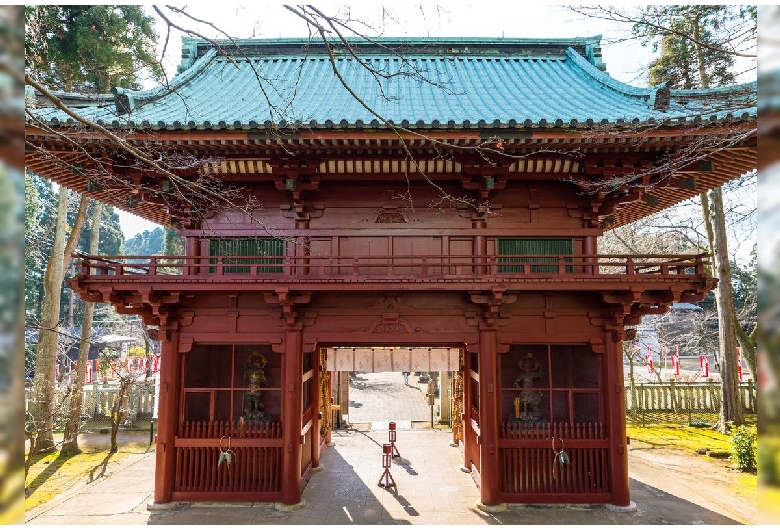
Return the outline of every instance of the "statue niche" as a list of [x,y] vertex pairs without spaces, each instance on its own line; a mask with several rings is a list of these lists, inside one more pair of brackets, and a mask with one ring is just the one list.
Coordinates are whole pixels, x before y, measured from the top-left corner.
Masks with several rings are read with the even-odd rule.
[[513,387],[522,389],[519,395],[513,399],[514,409],[514,413],[510,418],[510,422],[532,422],[539,421],[541,414],[539,408],[542,397],[541,392],[532,390],[533,380],[543,377],[543,371],[539,362],[529,351],[525,357],[521,358],[518,362],[519,373],[513,383]]
[[264,405],[262,402],[260,389],[268,384],[268,382],[265,372],[265,368],[268,362],[266,358],[257,351],[253,351],[245,362],[244,381],[247,389],[244,400],[244,407],[242,419],[246,421],[272,421],[271,416],[264,411]]

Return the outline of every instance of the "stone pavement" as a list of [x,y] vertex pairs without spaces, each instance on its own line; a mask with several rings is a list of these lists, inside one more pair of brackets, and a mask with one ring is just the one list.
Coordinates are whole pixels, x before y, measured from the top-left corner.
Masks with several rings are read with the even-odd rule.
[[409,384],[404,386],[402,373],[360,373],[352,375],[349,390],[349,398],[348,419],[351,426],[360,429],[372,429],[372,423],[381,423],[386,431],[388,421],[395,421],[397,430],[408,428],[409,423],[418,427],[430,426],[430,408],[425,399],[428,383],[419,383],[414,374],[409,376]]
[[[395,459],[390,471],[397,487],[385,489],[378,485],[381,474],[381,446],[388,441],[387,429],[343,429],[333,432],[334,446],[326,449],[321,459],[321,471],[313,473],[303,492],[303,506],[290,512],[270,503],[242,504],[188,504],[166,511],[146,511],[153,488],[154,452],[131,456],[121,461],[109,475],[88,485],[82,485],[29,512],[24,519],[27,524],[137,524],[194,525],[268,524],[272,525],[379,524],[469,525],[510,524],[598,524],[621,525],[648,524],[737,524],[751,522],[718,507],[717,502],[692,502],[667,491],[678,491],[665,486],[666,482],[680,482],[679,478],[644,472],[641,480],[632,476],[630,487],[636,510],[632,512],[614,512],[602,506],[510,506],[502,513],[486,513],[476,507],[480,493],[470,474],[461,471],[462,455],[460,448],[450,446],[451,434],[446,430],[416,428],[399,431],[397,445],[401,458]],[[429,409],[416,385],[405,388],[400,374],[359,374],[377,383],[384,377],[384,385],[398,388],[352,393],[351,398],[364,411],[377,411],[376,421],[357,415],[361,422],[387,427],[381,411],[391,405],[384,391],[393,392],[393,405],[402,415],[404,406],[417,411],[421,400],[429,420]],[[413,413],[398,420],[414,419],[417,415]]]

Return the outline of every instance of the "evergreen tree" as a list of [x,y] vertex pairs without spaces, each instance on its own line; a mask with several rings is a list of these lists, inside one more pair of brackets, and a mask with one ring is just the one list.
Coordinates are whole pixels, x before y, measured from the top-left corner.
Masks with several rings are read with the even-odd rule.
[[[143,69],[159,76],[161,69],[155,58],[156,36],[152,18],[145,15],[142,6],[71,6],[42,5],[25,7],[25,51],[27,79],[36,79],[51,88],[70,91],[106,93],[112,86],[139,88],[138,77]],[[38,447],[40,451],[54,451],[53,426],[55,373],[63,282],[87,215],[87,200],[82,196],[77,213],[68,223],[68,193],[60,188],[54,224],[51,248],[48,252],[43,286],[38,343],[35,355],[35,376],[33,392],[34,434],[28,438],[32,447]]]
[[164,239],[164,231],[163,227],[159,226],[151,230],[144,230],[127,239],[124,244],[124,255],[130,256],[163,255]]
[[668,81],[670,88],[690,89],[733,84],[736,80],[734,69],[737,57],[749,55],[739,50],[755,46],[757,11],[755,6],[695,5],[658,5],[645,7],[640,19],[631,27],[633,34],[660,54],[649,66],[649,81],[652,86]]
[[183,256],[185,252],[184,245],[184,240],[175,229],[165,227],[165,234],[163,254],[169,256]]
[[106,93],[114,86],[126,88],[140,88],[138,80],[143,71],[147,71],[153,77],[159,80],[162,70],[155,57],[157,36],[154,27],[154,19],[146,14],[142,6],[124,5],[36,5],[25,7],[26,37],[26,65],[40,81],[52,88],[69,91]]

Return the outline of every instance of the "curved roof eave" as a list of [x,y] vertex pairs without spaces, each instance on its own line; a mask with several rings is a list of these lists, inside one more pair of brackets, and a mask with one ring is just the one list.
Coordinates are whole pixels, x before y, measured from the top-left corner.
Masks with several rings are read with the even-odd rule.
[[[669,90],[673,103],[666,111],[654,109],[654,102],[658,91],[657,87],[644,88],[628,85],[609,76],[571,47],[565,50],[565,58],[580,75],[606,90],[636,103],[636,109],[647,108],[643,116],[612,116],[608,118],[573,116],[560,116],[549,119],[540,118],[532,119],[520,116],[516,119],[492,120],[487,116],[474,122],[467,119],[462,121],[431,119],[429,123],[424,120],[411,121],[403,120],[396,124],[405,128],[430,130],[477,129],[586,129],[594,127],[656,126],[661,123],[679,127],[689,124],[728,122],[736,118],[742,120],[755,120],[757,113],[755,98],[757,83],[701,90]],[[114,94],[104,94],[93,96],[63,92],[53,92],[57,96],[85,103],[75,105],[86,118],[110,128],[144,130],[258,130],[281,129],[294,130],[302,127],[320,130],[341,129],[387,129],[388,125],[377,120],[367,123],[359,119],[350,120],[336,116],[321,123],[315,120],[290,122],[283,121],[232,119],[244,116],[228,116],[216,123],[208,121],[160,120],[153,123],[149,120],[134,118],[132,113],[122,114],[111,109],[111,103],[116,104]],[[169,84],[142,91],[123,91],[134,99],[137,107],[167,97],[178,97],[175,92],[206,72],[219,52],[213,47],[196,59],[192,65],[173,78]],[[62,128],[77,124],[75,119],[64,116],[54,107],[38,108],[38,113],[47,125]],[[710,111],[711,107],[696,104],[714,97],[724,98],[735,94],[740,101],[745,101],[750,106],[734,106],[734,113],[727,110]]]
[[[195,62],[192,67],[173,77],[169,83],[160,85],[146,90],[137,90],[123,89],[124,93],[132,95],[134,99],[141,101],[149,101],[169,94],[185,85],[205,69],[213,58],[217,56],[217,49],[213,49]],[[86,105],[79,105],[80,109],[86,106],[101,106],[114,101],[116,95],[112,92],[108,93],[89,94],[56,90],[50,90],[51,94],[61,100],[82,102]]]

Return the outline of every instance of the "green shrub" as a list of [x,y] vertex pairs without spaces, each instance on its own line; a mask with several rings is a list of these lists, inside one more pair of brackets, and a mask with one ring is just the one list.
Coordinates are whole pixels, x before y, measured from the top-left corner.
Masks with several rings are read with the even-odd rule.
[[756,462],[757,446],[757,433],[755,427],[739,426],[733,430],[730,439],[730,443],[732,450],[731,458],[736,464],[741,471],[747,471],[751,472],[756,471],[757,461]]

